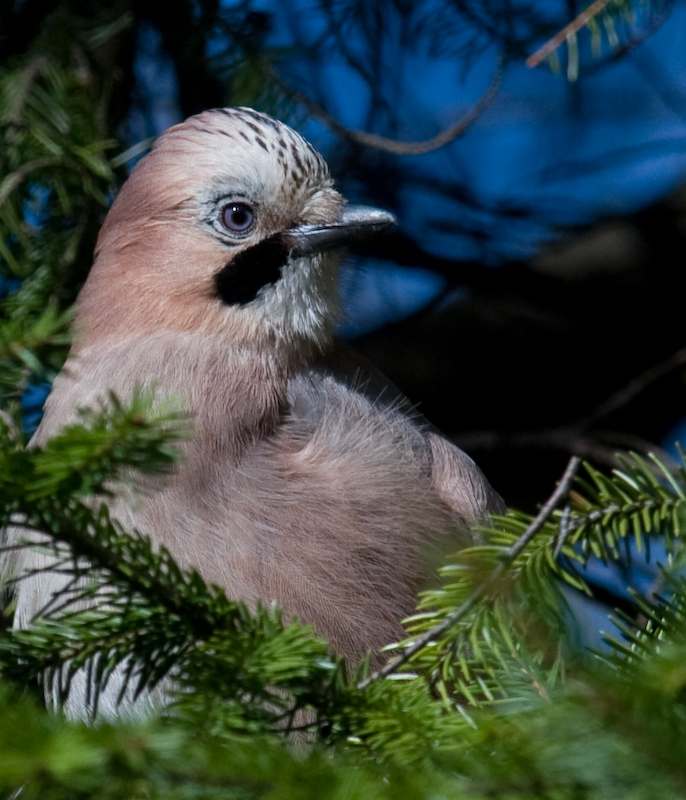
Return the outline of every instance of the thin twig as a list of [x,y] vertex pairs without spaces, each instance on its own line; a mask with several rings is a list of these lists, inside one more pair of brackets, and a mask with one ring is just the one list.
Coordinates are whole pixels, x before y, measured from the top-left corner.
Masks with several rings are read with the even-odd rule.
[[577,471],[581,463],[581,459],[573,455],[569,460],[566,468],[556,488],[524,533],[518,539],[506,552],[505,561],[506,566],[518,556],[543,526],[560,502],[568,493]]
[[527,58],[525,63],[527,67],[532,68],[537,66],[543,62],[549,55],[560,47],[569,39],[577,34],[580,30],[588,25],[589,21],[602,12],[612,0],[595,0],[574,19]]
[[[596,0],[566,26],[546,42],[528,58],[525,63],[528,68],[537,67],[556,50],[566,42],[573,40],[581,29],[587,26],[591,19],[601,13],[612,0]],[[658,12],[654,13],[644,29],[632,35],[621,45],[610,45],[612,50],[610,60],[615,61],[626,56],[654,34],[658,30],[663,26],[673,7],[674,0],[666,0]],[[583,74],[588,75],[606,66],[608,60],[598,61],[585,69]]]
[[635,50],[644,42],[655,34],[664,24],[671,12],[674,4],[674,0],[663,0],[661,7],[658,13],[654,13],[650,21],[644,29],[630,36],[622,45],[615,47],[607,60],[598,60],[594,63],[586,66],[584,70],[584,75],[588,76],[593,74],[606,66],[608,62],[615,62],[620,59],[624,58]]
[[678,463],[668,452],[646,439],[619,431],[595,430],[586,434],[583,428],[577,425],[511,433],[503,433],[495,429],[479,430],[456,434],[450,436],[451,441],[468,452],[479,450],[486,451],[505,449],[536,449],[558,451],[579,456],[613,468],[617,466],[617,450],[631,450],[647,455],[653,453],[666,463],[675,465]]
[[600,421],[628,405],[656,382],[676,369],[686,364],[686,348],[681,348],[671,355],[633,378],[624,386],[610,395],[585,416],[570,425],[537,430],[505,433],[492,429],[453,434],[451,440],[468,451],[473,449],[490,450],[502,448],[540,448],[561,450],[612,466],[616,465],[616,448],[635,450],[644,453],[655,453],[667,463],[675,463],[673,457],[654,443],[637,436],[618,431],[600,430],[594,426]]
[[570,532],[571,505],[567,505],[563,510],[560,520],[559,530],[555,540],[553,552],[553,559],[556,561],[560,553]]
[[686,348],[681,348],[670,356],[662,361],[646,370],[634,378],[626,385],[611,395],[580,422],[583,427],[588,428],[599,420],[609,415],[615,411],[627,405],[653,383],[678,367],[686,364]]
[[63,163],[60,159],[49,157],[43,157],[23,164],[8,175],[5,178],[0,186],[0,205],[4,203],[5,201],[15,189],[33,173],[54,166],[58,166]]
[[555,490],[525,531],[507,550],[489,578],[476,588],[468,598],[456,609],[445,617],[442,622],[428,631],[416,640],[397,657],[365,679],[358,683],[357,688],[363,690],[371,684],[392,674],[428,644],[450,628],[470,611],[473,607],[499,580],[507,569],[540,530],[560,503],[567,495],[581,462],[577,456],[572,456]]
[[294,102],[304,105],[311,114],[340,136],[361,145],[370,147],[397,155],[419,155],[434,151],[464,135],[469,128],[484,112],[498,93],[504,77],[506,62],[506,58],[501,55],[488,87],[482,95],[458,121],[432,138],[424,141],[404,142],[360,130],[351,129],[343,125],[322,106],[303,93],[292,89],[281,77],[270,62],[264,63],[264,67],[271,77],[282,86]]

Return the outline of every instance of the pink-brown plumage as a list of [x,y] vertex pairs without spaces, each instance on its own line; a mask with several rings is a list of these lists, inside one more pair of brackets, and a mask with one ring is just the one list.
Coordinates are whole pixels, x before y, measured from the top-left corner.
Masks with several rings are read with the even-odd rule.
[[[111,389],[124,399],[138,386],[154,382],[158,395],[173,394],[181,398],[193,423],[194,437],[183,445],[185,460],[157,489],[135,497],[123,491],[112,503],[113,513],[126,525],[138,528],[169,549],[182,565],[196,567],[208,581],[222,585],[232,597],[276,603],[329,638],[334,649],[354,660],[402,637],[401,619],[412,612],[417,591],[427,578],[427,552],[452,542],[456,527],[463,531],[500,507],[500,500],[471,460],[422,421],[381,375],[332,338],[338,311],[336,254],[328,250],[302,255],[289,243],[275,280],[268,280],[249,298],[234,302],[216,276],[224,270],[224,287],[238,285],[231,266],[239,264],[249,288],[263,269],[273,278],[272,251],[279,252],[282,234],[309,226],[329,226],[342,218],[344,205],[320,156],[289,127],[248,109],[220,109],[195,116],[164,134],[126,182],[103,225],[91,274],[79,298],[75,345],[65,369],[55,382],[35,442],[40,444],[73,419],[77,408],[94,404]],[[60,581],[47,573],[19,583],[15,625],[25,626]],[[244,203],[255,214],[254,226],[239,235],[222,228],[222,210],[231,202]],[[14,563],[15,572],[29,569],[38,556],[27,550]]]

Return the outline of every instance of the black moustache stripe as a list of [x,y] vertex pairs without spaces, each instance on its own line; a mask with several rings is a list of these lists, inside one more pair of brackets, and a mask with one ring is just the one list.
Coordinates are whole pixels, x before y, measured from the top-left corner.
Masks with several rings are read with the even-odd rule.
[[215,290],[218,297],[228,305],[246,305],[255,299],[260,289],[278,281],[288,258],[288,249],[277,235],[266,239],[238,254],[215,275]]

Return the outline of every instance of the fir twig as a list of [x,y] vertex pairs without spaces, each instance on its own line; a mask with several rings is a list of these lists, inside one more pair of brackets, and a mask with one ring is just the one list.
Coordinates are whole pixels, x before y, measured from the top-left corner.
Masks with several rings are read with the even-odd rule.
[[555,490],[534,519],[517,541],[505,552],[489,579],[480,584],[462,604],[450,614],[446,615],[442,622],[429,630],[404,649],[401,654],[358,684],[359,689],[364,689],[373,682],[380,680],[394,673],[433,640],[439,637],[467,614],[493,587],[500,579],[512,563],[548,520],[561,501],[567,494],[581,462],[578,457],[572,456]]

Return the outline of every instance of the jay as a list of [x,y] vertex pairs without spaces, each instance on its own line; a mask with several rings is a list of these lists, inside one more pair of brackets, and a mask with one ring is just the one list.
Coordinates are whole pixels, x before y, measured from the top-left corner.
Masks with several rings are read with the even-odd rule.
[[[123,399],[145,383],[181,398],[193,425],[193,437],[182,445],[183,461],[158,489],[134,498],[124,490],[109,501],[113,516],[165,546],[182,566],[195,567],[207,581],[222,586],[231,598],[277,604],[327,638],[335,651],[354,661],[371,649],[378,665],[380,648],[403,637],[401,620],[414,610],[417,591],[427,579],[427,551],[454,541],[448,531],[464,532],[503,505],[475,463],[423,420],[381,374],[333,337],[339,310],[337,271],[339,247],[394,223],[392,215],[377,209],[348,205],[334,187],[326,163],[307,141],[283,123],[245,107],[205,111],[166,131],[125,182],[100,231],[94,265],[78,299],[74,343],[67,364],[55,382],[34,442],[39,445],[75,419],[77,408],[95,405],[110,389]],[[17,582],[15,626],[26,626],[64,579],[46,571]],[[31,571],[41,556],[28,548],[12,555],[14,575]]]

